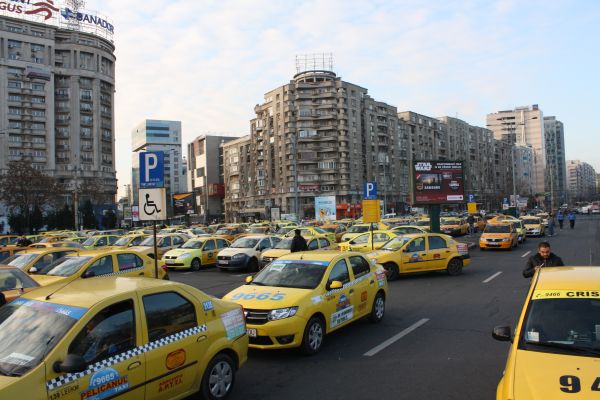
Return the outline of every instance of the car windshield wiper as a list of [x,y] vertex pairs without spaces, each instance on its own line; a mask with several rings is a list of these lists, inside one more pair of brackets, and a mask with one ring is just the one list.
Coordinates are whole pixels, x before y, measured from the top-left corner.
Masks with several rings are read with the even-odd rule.
[[251,285],[266,286],[266,284],[261,282],[251,281],[253,282],[250,282]]
[[14,373],[16,372],[9,371],[5,369],[0,366],[0,375],[2,375],[12,377],[18,377],[22,375],[23,374]]
[[554,348],[559,349],[572,351],[578,353],[600,356],[600,349],[585,347],[576,346],[568,344],[563,343],[551,342],[543,342],[525,341],[526,344],[531,345],[550,348]]

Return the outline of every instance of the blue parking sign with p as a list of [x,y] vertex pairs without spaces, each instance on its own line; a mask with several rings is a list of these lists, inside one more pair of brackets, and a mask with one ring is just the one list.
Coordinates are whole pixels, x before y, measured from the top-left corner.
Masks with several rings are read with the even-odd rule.
[[160,151],[155,151],[153,152],[143,152],[139,154],[139,166],[140,188],[160,188],[164,187],[164,152]]
[[373,200],[377,199],[377,186],[376,182],[365,182],[364,185],[364,189],[363,198],[366,200]]
[[468,202],[471,203],[475,202],[475,196],[473,194],[469,194],[468,197]]

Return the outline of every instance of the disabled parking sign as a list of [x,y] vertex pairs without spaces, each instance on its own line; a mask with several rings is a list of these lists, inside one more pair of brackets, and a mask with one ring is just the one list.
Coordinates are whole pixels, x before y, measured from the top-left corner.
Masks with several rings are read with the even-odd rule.
[[158,188],[154,189],[139,189],[139,217],[140,221],[154,221],[165,220],[167,217],[166,202],[166,190],[163,188]]

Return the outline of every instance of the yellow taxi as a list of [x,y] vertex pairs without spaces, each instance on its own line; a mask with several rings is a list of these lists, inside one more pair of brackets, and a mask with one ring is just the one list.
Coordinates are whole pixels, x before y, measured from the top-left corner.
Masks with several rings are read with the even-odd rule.
[[121,236],[115,235],[97,235],[88,238],[81,244],[87,249],[92,249],[109,246],[113,245]]
[[527,236],[545,236],[545,227],[541,218],[534,216],[525,216],[521,218],[521,220],[525,227]]
[[284,225],[286,226],[281,226],[272,234],[278,236],[283,237],[290,232],[295,230],[296,229],[302,229],[302,227],[301,226],[293,225]]
[[66,255],[75,253],[78,249],[62,247],[61,248],[50,247],[46,248],[29,248],[26,250],[19,252],[1,262],[3,264],[18,268],[27,273],[33,273],[40,270],[58,260]]
[[469,226],[465,218],[449,217],[442,217],[440,220],[440,229],[442,233],[448,234],[453,236],[466,235],[468,232]]
[[[168,250],[181,247],[189,238],[183,234],[164,234],[162,235],[157,235],[156,238],[158,259],[161,259]],[[128,247],[131,250],[143,254],[151,258],[154,258],[154,240],[153,236],[148,236],[137,246]]]
[[344,225],[340,224],[326,224],[319,227],[322,229],[327,232],[334,233],[335,235],[335,240],[336,242],[340,242],[342,237],[346,232],[347,230]]
[[29,247],[6,246],[0,246],[0,263],[4,263],[3,259],[4,260],[14,255],[15,254],[25,250],[29,250]]
[[471,262],[467,244],[458,242],[448,235],[427,233],[411,234],[397,237],[384,244],[378,251],[370,252],[365,255],[375,263],[383,265],[390,280],[398,279],[401,274],[431,271],[446,270],[452,276],[461,274],[463,267],[469,266]]
[[[0,399],[15,399],[87,400],[115,398],[124,399],[181,399],[198,392],[205,399],[223,399],[230,393],[235,381],[235,373],[247,360],[247,339],[242,309],[238,305],[213,298],[186,284],[150,279],[110,277],[96,279],[93,286],[81,280],[39,288],[0,308]],[[25,328],[22,321],[36,321]]]
[[237,237],[245,232],[244,228],[240,227],[242,226],[234,225],[236,226],[229,226],[223,227],[217,230],[216,229],[215,235],[223,238],[229,241],[229,242],[233,242]]
[[478,232],[482,232],[485,227],[486,223],[486,220],[480,216],[476,216],[478,215],[474,216],[474,222],[475,230]]
[[518,234],[515,225],[509,222],[505,222],[489,221],[480,237],[479,244],[480,250],[493,249],[507,249],[511,250],[518,246]]
[[[88,250],[75,252],[67,255],[60,259],[33,272],[32,277],[43,286],[59,282],[66,283],[80,278],[87,279],[104,276],[156,277],[154,260],[142,254],[126,250],[103,250]],[[168,279],[166,267],[158,268],[158,279]]]
[[266,225],[259,225],[255,224],[255,225],[250,226],[244,233],[237,235],[237,238],[246,236],[250,236],[262,234],[264,235],[269,234],[271,229],[270,226]]
[[197,272],[202,266],[215,265],[217,261],[217,255],[219,251],[230,246],[230,243],[225,239],[221,237],[202,237],[191,239],[184,243],[180,248],[167,251],[163,256],[162,261],[167,268],[180,269],[190,269]]
[[600,390],[600,353],[598,346],[600,339],[600,281],[596,267],[553,267],[540,269],[534,276],[514,334],[510,326],[494,327],[493,336],[496,340],[512,342],[503,377],[497,386],[496,400],[543,399],[596,399]]
[[391,229],[391,231],[395,233],[397,235],[414,234],[425,233],[428,231],[422,227],[410,225],[398,225]]
[[4,266],[0,266],[0,306],[10,302],[24,293],[40,287],[40,285],[24,272],[15,267]]
[[21,236],[13,235],[0,235],[0,246],[4,246],[15,245],[20,237]]
[[[284,238],[272,248],[263,252],[260,257],[260,267],[262,268],[274,260],[291,253],[291,246],[293,238]],[[322,237],[317,238],[309,238],[307,241],[307,245],[308,251],[323,249],[329,249],[333,244],[328,238]]]
[[340,253],[336,251],[313,251],[292,253],[274,261],[263,269],[254,277],[247,277],[247,284],[240,287],[227,294],[224,299],[234,301],[243,306],[246,315],[247,331],[251,347],[265,349],[300,348],[305,354],[314,354],[320,350],[327,334],[363,317],[369,317],[372,322],[380,322],[384,317],[388,286],[383,268],[370,262],[365,256],[359,253]]
[[80,243],[73,241],[68,241],[64,240],[66,241],[47,242],[43,243],[35,243],[28,246],[28,248],[43,248],[62,247],[66,247],[83,249],[84,248]]
[[390,231],[376,230],[371,232],[363,233],[348,241],[339,243],[338,247],[340,251],[350,251],[367,252],[378,249],[391,239],[398,235],[392,230]]
[[109,247],[112,249],[124,249],[129,247],[138,246],[147,238],[149,237],[149,235],[143,234],[129,234],[122,236],[117,240]]
[[[353,225],[348,229],[346,233],[343,234],[340,240],[342,242],[346,242],[358,236],[371,230],[371,224],[367,223],[366,224],[358,223]],[[387,226],[383,224],[373,224],[373,230],[386,230]]]
[[430,230],[430,225],[431,223],[429,218],[422,218],[413,222],[412,225],[422,228],[429,232]]
[[[308,227],[304,226],[304,227],[299,228],[301,232],[301,236],[305,239],[316,237],[326,237],[331,243],[336,242],[336,237],[335,233],[329,232],[322,229],[318,227]],[[295,234],[295,230],[292,230],[285,235],[285,237],[293,237]]]

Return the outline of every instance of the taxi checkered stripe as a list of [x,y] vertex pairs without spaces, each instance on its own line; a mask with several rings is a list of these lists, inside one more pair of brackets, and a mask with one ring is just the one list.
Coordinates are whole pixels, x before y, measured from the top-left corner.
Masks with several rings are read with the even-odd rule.
[[207,331],[207,327],[204,323],[203,325],[188,329],[160,339],[108,358],[91,365],[84,371],[77,373],[62,375],[53,379],[49,380],[46,384],[49,391],[59,388],[64,385],[71,383],[88,375],[113,365],[155,349],[185,338],[189,336]]
[[104,277],[112,276],[116,276],[128,273],[137,271],[144,270],[144,267],[137,267],[139,268],[134,268],[121,271],[115,272],[112,273],[99,275],[99,276]]
[[343,285],[343,287],[339,289],[334,289],[329,291],[324,295],[327,296],[342,291],[347,288],[355,285],[374,276],[372,272],[368,274],[358,278]]

